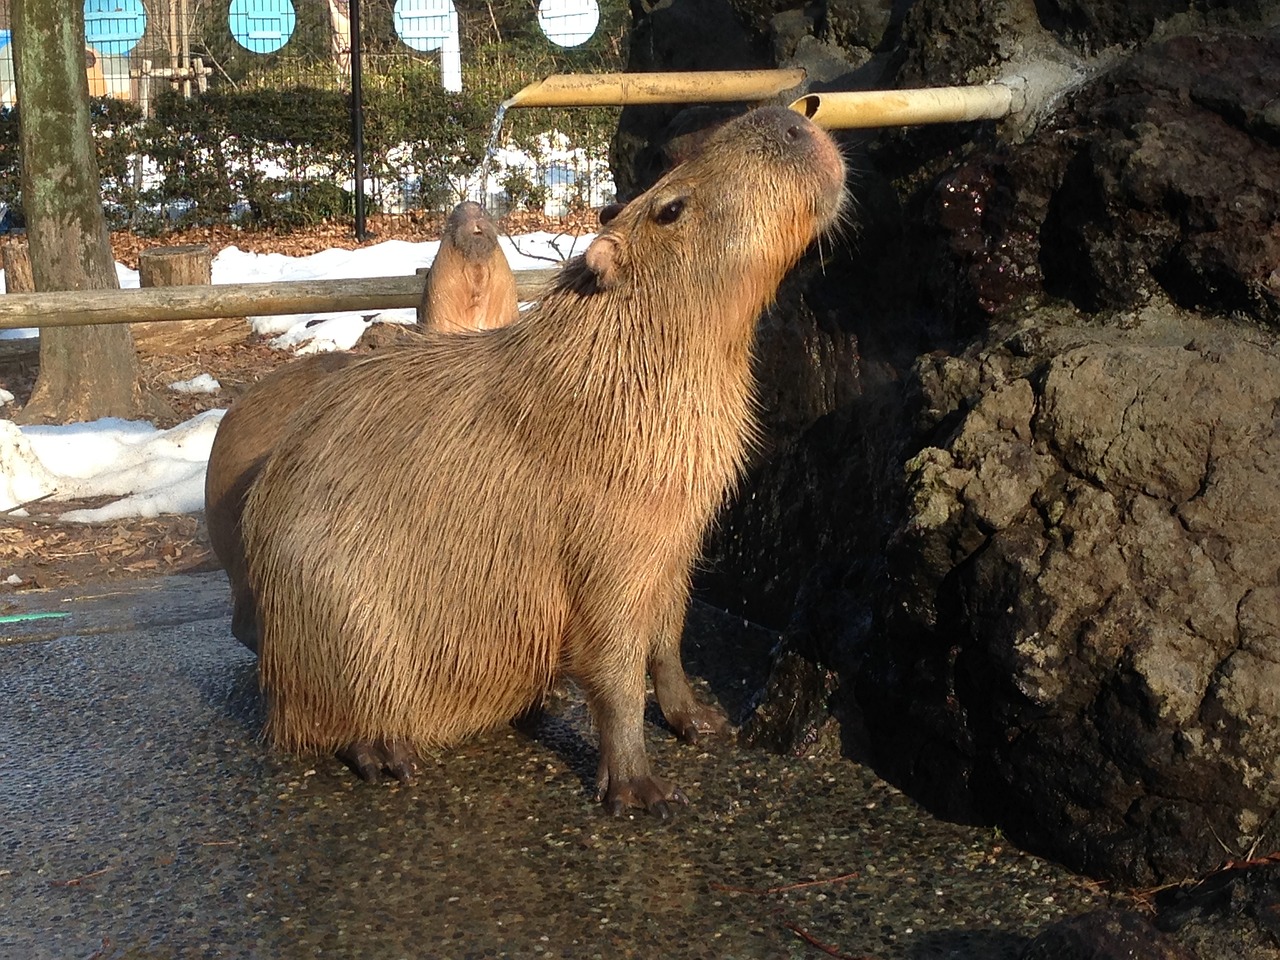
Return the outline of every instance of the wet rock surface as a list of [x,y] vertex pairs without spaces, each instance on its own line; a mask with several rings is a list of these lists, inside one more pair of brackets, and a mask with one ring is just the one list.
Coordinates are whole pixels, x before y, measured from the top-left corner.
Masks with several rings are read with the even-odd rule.
[[[140,583],[84,600],[35,593],[19,598],[23,610],[68,612],[66,621],[9,625],[0,649],[0,838],[1,955],[26,958],[219,956],[512,957],[807,957],[817,955],[805,935],[854,957],[1013,960],[1042,926],[1105,902],[1100,892],[1052,864],[1015,850],[996,833],[937,821],[861,765],[831,757],[781,757],[728,744],[686,747],[652,724],[649,747],[656,765],[682,785],[692,801],[672,823],[606,817],[589,795],[597,754],[580,698],[572,694],[527,734],[506,728],[430,758],[414,786],[361,784],[335,760],[274,754],[257,739],[261,721],[253,659],[229,634],[225,579],[214,573]],[[697,606],[687,636],[686,659],[706,690],[738,716],[762,679],[774,634]]]
[[948,815],[998,820],[1017,839],[1084,871],[1145,883],[1209,869],[1230,852],[1274,845],[1275,778],[1266,775],[1280,753],[1273,687],[1280,678],[1274,647],[1280,616],[1276,586],[1280,504],[1272,502],[1272,478],[1280,474],[1280,433],[1276,427],[1280,361],[1273,348],[1166,319],[1127,333],[1069,329],[1020,331],[1001,349],[921,367],[922,408],[946,433],[907,462],[907,512],[890,540],[891,594],[859,677],[858,693],[886,770]]
[[943,176],[926,204],[925,219],[936,230],[940,260],[931,277],[939,300],[969,314],[992,314],[1042,288],[1090,312],[1132,308],[1158,292],[1185,307],[1248,318],[1274,327],[1280,319],[1280,235],[1275,224],[1280,202],[1280,138],[1272,78],[1280,67],[1280,35],[1178,37],[1143,48],[1076,94],[1023,144],[971,151],[963,163]]

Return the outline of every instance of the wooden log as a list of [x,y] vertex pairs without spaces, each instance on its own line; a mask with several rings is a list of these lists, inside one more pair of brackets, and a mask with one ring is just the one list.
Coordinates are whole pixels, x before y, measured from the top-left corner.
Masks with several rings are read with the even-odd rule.
[[210,284],[212,255],[208,244],[189,244],[182,245],[146,248],[139,253],[139,278],[141,287],[180,286]]
[[[350,311],[373,312],[386,309],[416,308],[423,295],[423,279],[418,276],[391,277],[150,288],[137,290],[98,290],[13,294],[0,297],[0,329],[39,326],[74,326],[166,320],[212,319],[226,317]],[[517,295],[523,301],[537,299],[555,269],[517,271]]]
[[[139,281],[142,288],[186,286],[206,286],[211,284],[212,252],[207,243],[146,248],[139,253]],[[206,319],[179,322],[155,321],[131,324],[131,330],[139,347],[151,352],[168,352],[166,348],[184,342],[186,338],[198,334],[200,328],[209,326]]]
[[0,244],[0,254],[5,274],[5,288],[7,293],[30,293],[35,291],[34,283],[28,245],[24,237],[9,235]]

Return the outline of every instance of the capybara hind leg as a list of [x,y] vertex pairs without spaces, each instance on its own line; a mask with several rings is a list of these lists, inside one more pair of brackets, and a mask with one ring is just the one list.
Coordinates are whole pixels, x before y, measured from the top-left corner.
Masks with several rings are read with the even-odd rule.
[[694,691],[683,668],[678,649],[656,651],[649,668],[659,706],[667,723],[678,737],[688,743],[697,744],[702,736],[730,734],[733,728],[725,712],[717,706],[700,700]]
[[702,736],[726,734],[733,729],[726,714],[718,707],[700,700],[691,686],[681,660],[680,647],[687,606],[687,594],[682,594],[677,603],[671,606],[658,631],[650,655],[648,669],[654,684],[655,694],[665,720],[678,737],[688,743],[697,743]]
[[403,784],[412,782],[418,770],[417,755],[405,741],[396,739],[389,740],[355,741],[338,751],[336,755],[366,782],[375,782],[381,779],[385,772]]

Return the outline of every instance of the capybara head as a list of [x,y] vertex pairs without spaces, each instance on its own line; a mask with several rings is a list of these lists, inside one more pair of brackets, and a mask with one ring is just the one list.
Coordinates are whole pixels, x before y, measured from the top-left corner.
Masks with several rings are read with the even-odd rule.
[[582,259],[590,281],[598,288],[626,297],[635,292],[668,299],[677,310],[679,298],[692,291],[714,298],[717,313],[743,315],[751,322],[774,295],[779,282],[811,241],[834,224],[843,208],[845,167],[838,149],[829,136],[795,112],[780,107],[757,110],[729,122],[712,134],[698,153],[668,173],[644,194],[611,213]]
[[466,200],[456,205],[446,222],[437,254],[428,273],[421,310],[422,328],[451,332],[497,328],[513,322],[519,314],[514,275],[498,242],[496,225],[478,203]]
[[496,226],[480,204],[472,201],[463,201],[455,206],[447,219],[444,233],[467,259],[478,260],[485,259],[498,244],[498,238]]

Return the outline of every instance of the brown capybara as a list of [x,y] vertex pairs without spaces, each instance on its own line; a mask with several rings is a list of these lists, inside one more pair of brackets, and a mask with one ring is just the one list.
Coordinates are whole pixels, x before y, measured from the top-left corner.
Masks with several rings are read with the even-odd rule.
[[247,496],[243,532],[259,627],[261,683],[268,698],[267,736],[276,746],[297,751],[338,751],[365,776],[413,774],[413,755],[508,721],[529,707],[562,675],[582,687],[600,736],[599,795],[613,813],[640,806],[664,817],[685,798],[674,785],[652,774],[643,743],[647,666],[663,716],[686,739],[724,725],[722,713],[698,701],[679,662],[692,565],[705,529],[742,468],[755,427],[751,349],[758,315],[807,246],[837,220],[843,201],[844,163],[831,137],[794,112],[766,107],[725,124],[701,152],[624,206],[580,256],[568,262],[524,321],[480,336],[425,335],[421,344],[380,355],[331,375],[336,384],[301,409]]
[[478,203],[465,201],[456,205],[447,219],[438,251],[428,272],[420,314],[423,328],[448,332],[487,329],[503,326],[515,320],[519,312],[514,275],[500,247],[495,224]]
[[357,354],[337,352],[314,354],[291,361],[257,382],[232,404],[220,423],[211,448],[205,478],[205,515],[209,538],[215,554],[230,579],[233,597],[232,631],[236,638],[253,650],[258,649],[252,598],[247,583],[240,521],[246,493],[284,432],[288,417],[312,397],[331,373],[365,358]]

